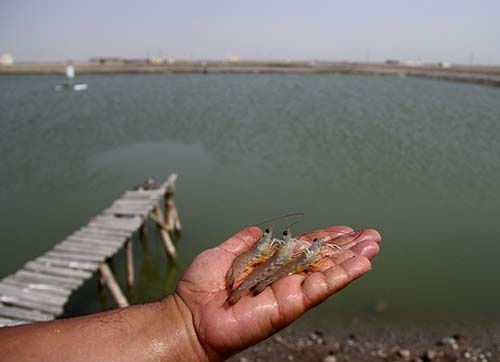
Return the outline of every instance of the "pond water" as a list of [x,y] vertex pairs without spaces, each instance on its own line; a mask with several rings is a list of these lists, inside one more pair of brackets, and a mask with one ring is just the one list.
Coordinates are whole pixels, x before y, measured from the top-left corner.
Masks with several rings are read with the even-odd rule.
[[[128,189],[150,176],[163,180],[172,172],[178,173],[177,203],[184,231],[179,247],[181,266],[177,269],[170,268],[152,224],[147,251],[135,243],[138,285],[128,293],[134,303],[156,299],[171,292],[180,273],[200,251],[217,244],[247,225],[296,210],[306,212],[295,232],[302,232],[337,224],[377,228],[383,236],[383,252],[375,259],[373,271],[306,317],[312,320],[363,317],[385,320],[468,319],[478,321],[499,320],[500,230],[500,89],[479,86],[405,78],[328,75],[103,75],[79,77],[90,86],[86,92],[54,92],[54,86],[62,80],[56,76],[0,76],[0,278],[47,250],[85,223]],[[88,313],[113,304],[109,300],[96,298],[96,280],[92,280],[72,298],[67,314]],[[115,268],[123,275],[123,253],[115,261]],[[385,306],[385,312],[377,314],[375,305]]]

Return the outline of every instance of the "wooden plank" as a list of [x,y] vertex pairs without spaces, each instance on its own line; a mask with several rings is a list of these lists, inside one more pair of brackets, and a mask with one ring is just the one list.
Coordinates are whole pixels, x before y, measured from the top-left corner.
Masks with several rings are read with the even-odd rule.
[[[89,225],[93,225],[100,224],[104,226],[120,227],[120,228],[128,230],[132,230],[136,229],[141,222],[136,221],[135,219],[140,217],[129,218],[131,219],[129,220],[116,220],[114,219],[119,219],[111,215],[100,215],[100,216],[93,218]],[[114,218],[106,218],[103,216],[111,216]]]
[[131,232],[135,232],[138,228],[138,225],[137,227],[133,225],[115,225],[113,224],[100,221],[92,221],[88,224],[91,226],[95,226],[103,229],[114,230]]
[[60,276],[73,278],[80,279],[88,279],[92,277],[92,273],[87,271],[70,269],[62,267],[58,267],[45,263],[32,261],[25,264],[24,268],[35,272],[39,272],[50,275]]
[[87,238],[76,236],[71,236],[67,238],[66,237],[65,241],[78,242],[76,243],[86,244],[90,244],[98,246],[117,248],[119,248],[124,245],[125,239],[121,240],[122,241],[104,240],[100,240],[91,238]]
[[158,202],[155,200],[151,200],[135,199],[129,200],[131,199],[119,199],[117,200],[111,204],[111,207],[132,207],[130,208],[137,207],[141,208],[148,207],[153,207]]
[[[134,231],[142,224],[142,217],[132,217],[120,220],[120,218],[114,217],[110,215],[100,215],[92,220],[90,224],[93,225],[100,224],[104,226],[108,226],[117,227],[127,230]],[[110,216],[109,218],[106,216]]]
[[88,251],[93,254],[100,253],[105,253],[109,252],[114,253],[123,245],[110,245],[112,244],[104,245],[99,245],[88,243],[86,243],[79,241],[66,240],[56,245],[72,247],[79,249],[83,252]]
[[141,190],[129,191],[125,192],[123,196],[122,195],[121,200],[143,199],[157,200],[164,194],[164,190],[162,189],[158,189],[156,190]]
[[54,316],[49,314],[36,311],[31,311],[26,309],[15,307],[9,307],[4,305],[0,303],[0,317],[4,317],[17,319],[25,321],[44,321],[53,320]]
[[75,253],[59,250],[53,250],[48,252],[44,255],[49,257],[62,258],[66,260],[80,261],[89,262],[101,262],[106,258],[100,255],[94,255]]
[[103,214],[110,215],[117,215],[138,216],[143,217],[145,216],[149,213],[150,209],[136,209],[116,208],[108,208],[103,211]]
[[59,267],[63,267],[71,269],[85,270],[92,271],[96,271],[98,268],[98,263],[86,262],[81,262],[57,258],[53,257],[43,256],[38,258],[34,260],[47,264],[45,265],[51,265]]
[[108,215],[97,215],[97,216],[92,219],[92,220],[118,224],[120,225],[125,224],[125,225],[138,224],[142,223],[142,222],[141,218],[137,217],[116,217]]
[[69,237],[75,237],[79,238],[96,240],[103,241],[108,241],[120,243],[124,242],[128,237],[129,236],[117,235],[110,235],[102,233],[90,233],[78,231],[70,235]]
[[37,302],[53,306],[60,306],[66,303],[68,295],[64,296],[52,294],[47,293],[49,292],[34,291],[29,288],[20,286],[12,285],[2,282],[0,282],[0,295],[4,296],[8,296],[17,297],[25,300]]
[[55,316],[62,314],[63,310],[63,306],[56,306],[48,305],[38,302],[20,298],[15,296],[0,295],[0,300],[4,305],[21,307],[24,308],[28,308],[37,311],[48,313]]
[[0,327],[16,326],[19,325],[32,323],[30,321],[16,320],[4,318],[0,318]]
[[115,250],[109,249],[104,250],[95,248],[91,248],[85,245],[76,243],[76,244],[69,242],[65,242],[55,246],[54,249],[57,251],[61,251],[73,253],[83,253],[89,255],[99,256],[103,258],[107,258],[115,253]]
[[49,293],[52,295],[57,296],[67,297],[71,294],[71,290],[63,287],[50,284],[27,282],[24,278],[19,279],[14,275],[6,277],[2,281],[2,283],[14,286],[34,292]]
[[84,227],[83,227],[78,230],[78,232],[82,232],[92,234],[103,235],[126,237],[125,238],[132,236],[132,232],[128,231],[124,231],[112,230],[96,227],[93,227],[88,225]]
[[128,302],[120,288],[109,267],[106,263],[102,263],[99,268],[99,270],[102,276],[104,281],[109,289],[113,297],[117,303],[119,307],[123,308],[129,306]]
[[71,289],[75,289],[80,286],[83,282],[83,280],[79,279],[70,278],[48,275],[40,273],[36,273],[24,270],[19,270],[15,275],[17,279],[26,281],[28,282],[46,284],[60,286]]

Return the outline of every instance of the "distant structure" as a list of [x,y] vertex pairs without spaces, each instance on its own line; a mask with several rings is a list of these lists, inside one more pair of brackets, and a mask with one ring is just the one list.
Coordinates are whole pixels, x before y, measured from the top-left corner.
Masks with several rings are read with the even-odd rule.
[[231,63],[238,62],[240,59],[241,58],[237,55],[231,55],[231,54],[226,56],[226,61],[230,62]]
[[156,65],[160,65],[164,63],[164,60],[162,58],[158,57],[150,57],[147,62],[150,64]]
[[101,65],[121,64],[125,63],[123,62],[125,61],[121,58],[115,57],[99,57],[95,58],[90,58],[90,62],[93,63],[97,63]]
[[451,68],[451,64],[450,62],[442,61],[438,63],[438,66],[442,68]]
[[14,63],[14,59],[12,55],[8,53],[3,53],[5,54],[0,55],[0,65],[3,66],[8,66],[13,64]]

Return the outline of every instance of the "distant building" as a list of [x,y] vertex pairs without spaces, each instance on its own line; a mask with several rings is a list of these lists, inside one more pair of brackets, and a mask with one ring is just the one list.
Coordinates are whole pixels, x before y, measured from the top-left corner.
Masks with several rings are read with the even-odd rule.
[[226,61],[231,62],[238,62],[240,59],[238,55],[227,55],[226,57]]
[[148,63],[151,64],[155,65],[159,65],[164,63],[164,60],[158,57],[151,57],[148,59]]
[[3,66],[8,66],[13,64],[14,63],[14,59],[11,54],[7,53],[0,55],[0,65]]
[[451,68],[451,64],[450,62],[442,61],[438,63],[438,66],[442,68]]
[[125,61],[121,58],[115,57],[98,57],[94,58],[91,58],[90,61],[92,63],[97,63],[102,65],[117,64],[123,64],[124,62]]
[[144,65],[149,64],[149,58],[127,58],[123,60],[124,65],[125,64],[136,65]]

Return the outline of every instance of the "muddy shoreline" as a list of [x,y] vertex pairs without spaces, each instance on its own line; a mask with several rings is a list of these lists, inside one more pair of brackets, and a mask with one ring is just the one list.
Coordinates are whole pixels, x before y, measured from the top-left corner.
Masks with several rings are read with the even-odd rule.
[[[313,61],[240,61],[236,62],[218,61],[177,61],[173,63],[167,63],[153,64],[147,61],[138,62],[106,63],[102,64],[94,62],[72,62],[77,74],[343,74],[412,77],[479,84],[500,87],[500,66],[476,66],[454,65],[450,67],[443,67],[436,65],[411,66],[398,64]],[[43,63],[27,62],[0,67],[0,75],[63,75],[65,66],[71,62],[49,62]]]
[[461,361],[485,362],[500,361],[500,324],[493,324],[486,326],[482,326],[466,323],[453,322],[453,323],[420,326],[410,325],[355,323],[335,327],[319,328],[301,328],[293,325],[263,342],[232,357],[229,361],[233,362],[270,361],[316,361],[320,362],[409,361],[415,362],[436,361],[456,362]]

